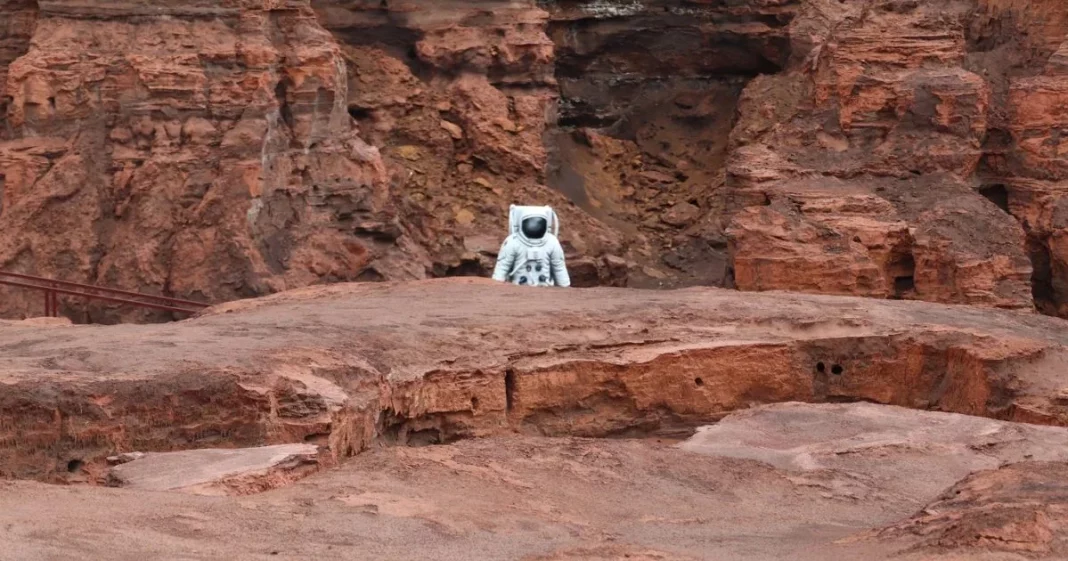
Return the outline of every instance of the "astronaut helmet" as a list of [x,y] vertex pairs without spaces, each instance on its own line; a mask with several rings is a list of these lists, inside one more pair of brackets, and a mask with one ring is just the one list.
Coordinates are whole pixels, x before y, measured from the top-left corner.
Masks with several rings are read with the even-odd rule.
[[511,234],[518,236],[529,245],[541,245],[544,241],[547,233],[552,233],[555,237],[559,231],[559,220],[553,208],[546,206],[527,206],[511,205],[510,209],[509,230]]

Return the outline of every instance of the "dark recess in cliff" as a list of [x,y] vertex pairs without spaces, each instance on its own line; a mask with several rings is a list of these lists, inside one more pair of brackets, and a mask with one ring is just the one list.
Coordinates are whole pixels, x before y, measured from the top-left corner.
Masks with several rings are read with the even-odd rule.
[[723,188],[728,139],[734,125],[739,98],[747,82],[757,75],[778,73],[789,59],[790,50],[785,28],[794,15],[787,9],[765,12],[746,6],[693,6],[678,2],[653,2],[641,7],[631,3],[547,2],[538,2],[552,14],[548,32],[556,47],[556,77],[561,91],[555,126],[547,130],[548,182],[589,214],[625,234],[635,247],[639,267],[632,267],[625,282],[630,287],[658,287],[725,284],[727,256],[722,223],[726,209]]

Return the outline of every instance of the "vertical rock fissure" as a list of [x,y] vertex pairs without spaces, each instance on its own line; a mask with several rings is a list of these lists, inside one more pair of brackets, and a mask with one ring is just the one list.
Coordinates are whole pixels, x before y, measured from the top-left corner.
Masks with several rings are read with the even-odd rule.
[[514,369],[507,369],[505,375],[504,383],[505,391],[506,412],[510,412],[515,408],[516,392],[516,375]]
[[1058,299],[1054,287],[1052,261],[1048,240],[1043,240],[1032,237],[1028,241],[1028,248],[1033,270],[1031,282],[1036,307],[1042,314],[1058,316]]

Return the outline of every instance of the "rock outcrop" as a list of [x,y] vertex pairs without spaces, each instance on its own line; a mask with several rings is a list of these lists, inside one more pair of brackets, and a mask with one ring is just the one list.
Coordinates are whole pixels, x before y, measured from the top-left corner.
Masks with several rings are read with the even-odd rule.
[[[508,203],[543,202],[558,207],[576,284],[645,287],[724,285],[747,290],[783,289],[1039,310],[1065,316],[1068,264],[1060,195],[1068,169],[1059,147],[1068,62],[1068,10],[1055,0],[873,0],[845,3],[822,0],[749,0],[729,3],[501,0],[387,3],[322,0],[133,3],[6,0],[0,8],[0,268],[217,302],[326,282],[398,280],[487,274],[503,234]],[[78,322],[165,318],[64,300],[64,313]],[[4,288],[1,310],[9,317],[32,314],[40,305],[33,297]]]
[[141,491],[171,491],[201,495],[240,495],[257,493],[279,487],[315,472],[319,468],[318,446],[301,443],[238,449],[210,449],[190,450],[166,453],[131,453],[117,458],[121,462],[108,471],[107,485]]
[[1058,197],[1047,185],[1062,174],[1047,135],[1056,128],[1057,54],[1068,30],[1068,9],[1055,2],[942,1],[926,3],[880,0],[846,5],[810,1],[791,25],[792,59],[787,71],[753,80],[741,98],[739,122],[732,132],[728,182],[736,212],[729,227],[735,283],[744,290],[786,289],[1024,308],[1036,303],[1044,311],[1058,314],[1063,266],[1055,255],[1054,212]]
[[1068,555],[1068,486],[1064,485],[1068,472],[1068,463],[1035,461],[1018,463],[974,474],[955,485],[913,517],[876,533],[878,539],[903,539],[916,542],[902,558],[916,559],[941,555],[951,559],[977,558],[982,555],[1013,555],[1022,558],[1059,559]]
[[[377,150],[360,139],[347,111],[348,83],[341,50],[305,2],[258,3],[233,1],[210,6],[200,2],[170,2],[165,5],[41,1],[33,39],[26,53],[11,63],[6,76],[8,141],[0,145],[0,172],[4,179],[0,264],[8,270],[219,301],[328,280],[357,280],[374,262],[402,278],[422,278],[419,251],[406,241],[391,201],[388,175]],[[5,295],[6,308],[18,301]]]
[[49,480],[104,481],[105,459],[118,453],[310,443],[324,447],[324,458],[344,458],[376,443],[423,444],[516,431],[532,434],[594,436],[679,432],[755,405],[785,401],[864,401],[1068,427],[1062,376],[1068,338],[1058,320],[1025,313],[838,297],[740,293],[712,288],[662,292],[603,289],[547,291],[532,299],[528,290],[481,280],[445,280],[404,284],[349,284],[311,288],[220,306],[193,320],[157,326],[64,326],[12,324],[0,326],[0,475]]
[[[31,482],[1,482],[0,545],[11,558],[37,560],[75,551],[84,559],[147,558],[161,554],[191,559],[308,558],[342,560],[356,557],[564,561],[593,560],[694,561],[700,559],[930,561],[1061,560],[1065,556],[1065,462],[1067,430],[869,404],[784,404],[741,411],[679,444],[648,438],[608,439],[559,438],[513,435],[422,447],[376,447],[341,465],[268,493],[232,496],[198,496],[177,492],[39,485]],[[168,475],[202,477],[208,470],[186,461],[166,464]],[[238,457],[249,451],[215,451],[214,457]],[[195,452],[179,456],[186,460],[206,455]]]
[[718,423],[701,429],[680,446],[683,450],[713,456],[755,460],[775,467],[836,497],[853,500],[903,504],[921,497],[936,497],[971,474],[1021,462],[1062,462],[1068,459],[1068,431],[1058,428],[1034,426],[952,414],[914,410],[864,403],[809,405],[795,402],[758,407],[733,414]]

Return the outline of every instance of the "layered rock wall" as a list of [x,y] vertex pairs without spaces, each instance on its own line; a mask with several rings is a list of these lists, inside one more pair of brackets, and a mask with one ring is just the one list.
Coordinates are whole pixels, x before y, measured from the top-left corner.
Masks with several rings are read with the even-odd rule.
[[391,205],[388,176],[377,150],[360,139],[347,111],[348,81],[340,49],[305,2],[177,2],[138,4],[41,1],[35,35],[28,52],[9,65],[7,123],[11,139],[0,145],[0,165],[4,183],[0,261],[7,270],[219,301],[325,280],[357,279],[372,261],[392,264],[396,276],[421,277],[422,268],[406,266],[416,258],[394,258],[409,253]]
[[[218,302],[321,282],[394,280],[487,274],[503,234],[508,203],[552,203],[563,215],[565,245],[576,284],[663,287],[697,284],[730,285],[745,290],[785,289],[1023,308],[1068,315],[1068,255],[1061,193],[1068,166],[1059,147],[1063,92],[1068,91],[1068,8],[1050,0],[872,0],[846,4],[824,0],[751,0],[734,2],[473,0],[388,2],[313,0],[142,3],[6,0],[0,14],[0,269]],[[81,322],[137,317],[134,312],[64,300],[63,312]],[[37,314],[37,297],[3,289],[4,314]]]
[[[0,84],[6,83],[7,70],[9,65],[28,51],[30,39],[34,33],[37,15],[37,6],[35,0],[4,0],[0,5]],[[6,106],[7,102],[4,95],[0,95],[0,139],[5,133]]]
[[562,291],[533,300],[526,289],[482,279],[449,279],[408,283],[354,283],[304,289],[221,305],[192,320],[152,326],[41,325],[37,322],[0,323],[0,476],[60,480],[100,480],[108,457],[127,452],[154,452],[296,443],[319,444],[329,462],[356,454],[375,442],[420,445],[505,433],[586,436],[676,434],[756,405],[786,401],[827,402],[863,401],[1068,427],[1068,391],[1063,374],[1068,335],[1058,319],[998,310],[796,294],[759,294],[700,288],[675,291],[644,291],[604,288]]
[[1068,9],[1058,2],[926,2],[878,0],[845,6],[827,2],[810,2],[791,28],[795,49],[792,64],[783,74],[756,79],[743,94],[740,122],[733,132],[729,176],[735,213],[729,227],[735,280],[739,289],[787,289],[1027,308],[1036,301],[1043,310],[1057,313],[1064,267],[1057,262],[1051,210],[1059,198],[1048,183],[1060,177],[1056,148],[1057,90],[1049,74],[1057,69]]
[[[413,240],[428,252],[420,264],[432,276],[487,275],[507,227],[507,208],[512,202],[551,203],[561,212],[567,233],[564,241],[572,255],[618,253],[619,237],[570,205],[565,197],[545,186],[546,150],[543,137],[555,111],[557,94],[553,43],[545,33],[549,14],[529,1],[512,0],[386,3],[314,1],[320,21],[335,35],[345,57],[349,79],[348,110],[372,145],[380,146]],[[579,282],[595,285],[608,275],[604,262],[590,262],[576,271]],[[381,277],[396,278],[384,270]]]

